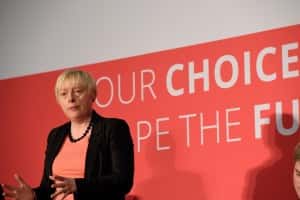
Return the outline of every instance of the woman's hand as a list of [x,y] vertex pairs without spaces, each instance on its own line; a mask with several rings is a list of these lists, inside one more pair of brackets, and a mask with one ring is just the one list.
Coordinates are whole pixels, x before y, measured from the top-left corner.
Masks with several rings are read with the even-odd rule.
[[55,194],[54,192],[51,196],[51,198],[55,199],[58,195],[63,195],[61,199],[61,200],[65,199],[65,197],[72,193],[76,192],[77,189],[75,180],[71,178],[61,177],[63,176],[58,176],[54,175],[56,176],[50,176],[50,179],[54,181],[54,184],[51,185],[51,187],[56,189]]
[[5,197],[6,197],[17,200],[35,200],[35,194],[31,187],[22,179],[19,175],[15,174],[14,177],[17,182],[18,182],[19,186],[13,186],[5,184],[2,184],[3,190],[4,190],[3,195]]

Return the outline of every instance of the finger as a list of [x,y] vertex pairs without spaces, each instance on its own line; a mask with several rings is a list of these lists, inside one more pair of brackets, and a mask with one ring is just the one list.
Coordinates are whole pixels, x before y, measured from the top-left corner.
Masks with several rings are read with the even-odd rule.
[[61,200],[64,200],[68,195],[68,193],[65,193]]
[[54,181],[58,180],[59,181],[63,181],[67,178],[61,176],[55,175],[54,176],[50,176],[50,179]]
[[10,191],[14,191],[18,189],[18,187],[13,186],[5,184],[2,184],[3,189],[6,190]]
[[55,180],[54,176],[49,176],[49,179],[53,181]]
[[19,183],[20,187],[24,187],[29,185],[24,181],[24,179],[22,177],[17,174],[14,175],[15,180]]
[[2,194],[4,197],[13,198],[15,199],[17,196],[16,190],[12,190],[14,191],[7,191],[2,193]]
[[55,183],[50,186],[53,188],[61,188],[65,187],[65,183]]
[[53,199],[54,199],[59,195],[64,193],[64,191],[62,190],[58,190],[54,193],[50,195],[52,196],[49,196]]

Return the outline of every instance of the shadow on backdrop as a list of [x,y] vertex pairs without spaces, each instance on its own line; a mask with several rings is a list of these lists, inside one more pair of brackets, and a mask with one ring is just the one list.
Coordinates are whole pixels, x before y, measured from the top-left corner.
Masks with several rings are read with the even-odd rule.
[[138,194],[137,197],[138,200],[182,200],[186,199],[191,200],[206,200],[204,191],[203,184],[199,175],[193,172],[176,169],[175,162],[175,156],[176,148],[174,140],[170,134],[161,136],[164,138],[163,143],[171,147],[171,149],[157,152],[154,148],[155,146],[154,141],[148,142],[145,147],[147,164],[151,169],[151,178],[148,179],[136,185],[135,193]]
[[[300,141],[299,136],[299,127],[292,135],[288,136],[283,136],[277,131],[275,121],[277,116],[273,115],[271,118],[271,124],[267,128],[262,137],[264,141],[266,146],[270,152],[270,157],[259,166],[253,169],[247,174],[246,179],[246,184],[243,195],[243,199],[248,200],[285,200],[296,200],[297,198],[296,194],[293,187],[293,179],[294,157],[293,157],[295,145]],[[285,128],[291,128],[293,123],[296,123],[298,128],[299,122],[294,119],[292,115],[288,114],[282,114],[283,124]]]

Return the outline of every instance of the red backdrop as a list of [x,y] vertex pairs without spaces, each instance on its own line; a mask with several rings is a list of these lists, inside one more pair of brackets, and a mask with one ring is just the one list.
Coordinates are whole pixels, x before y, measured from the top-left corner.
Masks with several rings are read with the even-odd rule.
[[[293,147],[299,139],[299,82],[300,71],[299,59],[300,51],[299,46],[300,24],[278,29],[181,48],[117,60],[81,66],[83,70],[89,71],[97,81],[99,94],[93,108],[104,116],[112,116],[126,119],[130,126],[135,145],[135,178],[134,187],[131,193],[135,195],[141,200],[187,199],[192,200],[207,199],[211,200],[228,199],[262,199],[295,199],[292,183],[293,155]],[[56,71],[5,80],[0,80],[1,102],[1,132],[0,149],[1,159],[0,182],[14,183],[12,176],[17,172],[33,185],[37,185],[41,177],[46,138],[50,129],[62,123],[66,120],[56,103],[53,89],[56,77],[62,71]]]

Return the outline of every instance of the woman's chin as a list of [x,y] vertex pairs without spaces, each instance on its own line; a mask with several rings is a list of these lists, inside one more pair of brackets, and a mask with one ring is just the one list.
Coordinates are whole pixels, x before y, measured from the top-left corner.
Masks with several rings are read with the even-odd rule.
[[296,193],[298,198],[300,199],[300,189],[296,189]]
[[79,112],[73,111],[71,112],[65,113],[67,118],[71,120],[72,121],[73,120],[80,119],[81,118],[81,114]]

